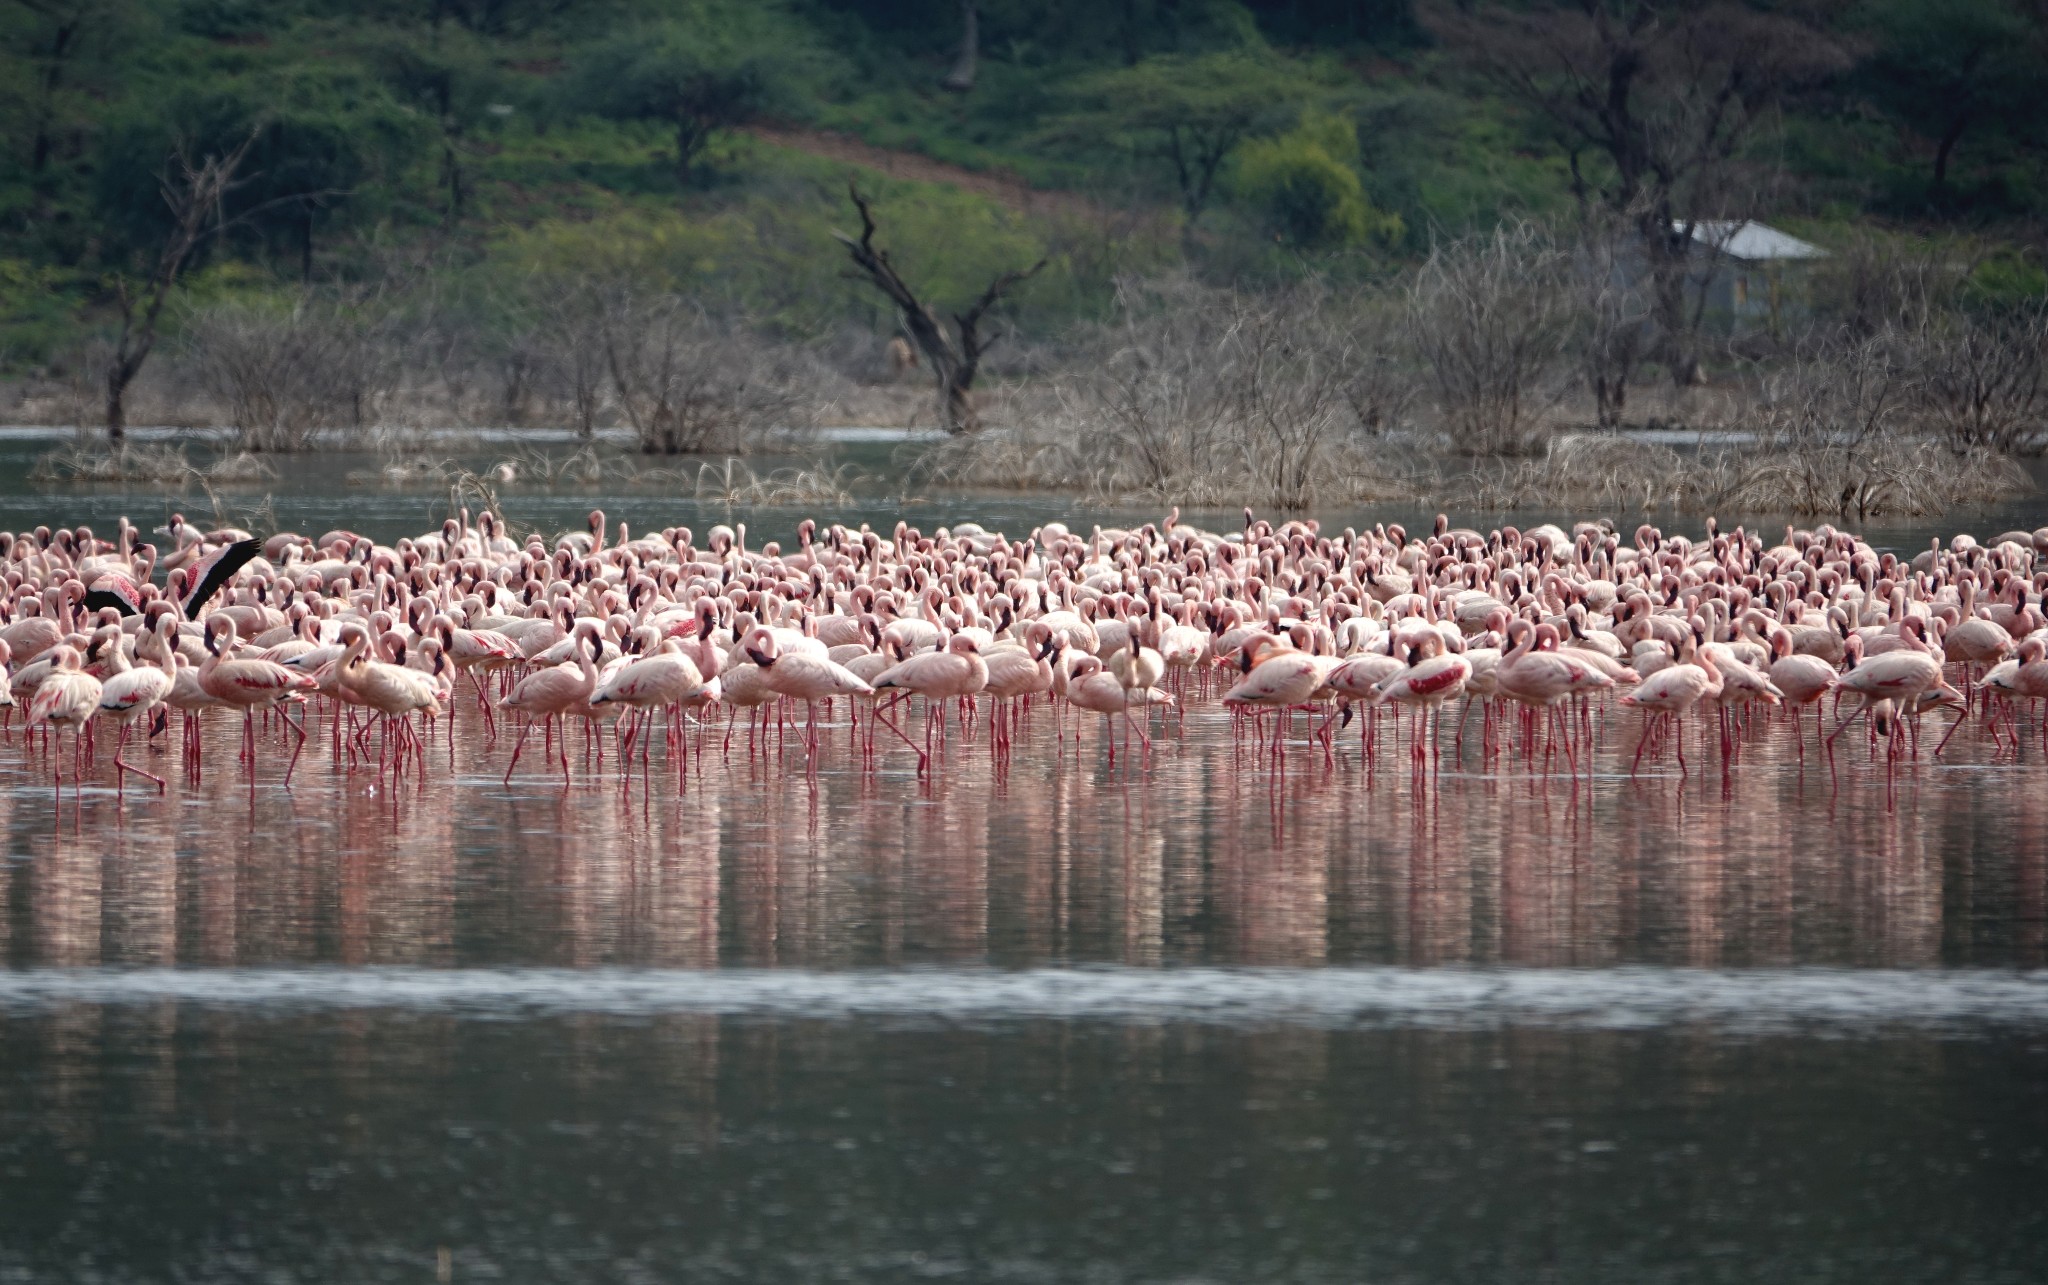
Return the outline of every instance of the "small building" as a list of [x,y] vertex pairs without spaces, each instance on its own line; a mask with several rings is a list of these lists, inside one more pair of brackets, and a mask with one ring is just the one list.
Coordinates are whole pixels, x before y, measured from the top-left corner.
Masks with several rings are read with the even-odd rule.
[[[1785,321],[1803,314],[1809,303],[1807,267],[1828,255],[1816,246],[1754,220],[1700,220],[1690,224],[1695,266],[1689,274],[1689,303],[1701,309],[1702,320],[1709,328],[1737,334],[1762,329],[1777,331]],[[1686,224],[1677,221],[1673,226],[1674,236],[1686,235]]]

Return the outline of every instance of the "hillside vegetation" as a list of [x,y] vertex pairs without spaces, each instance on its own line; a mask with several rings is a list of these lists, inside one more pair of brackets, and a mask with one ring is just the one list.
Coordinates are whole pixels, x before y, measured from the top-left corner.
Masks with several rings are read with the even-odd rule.
[[[2048,75],[2048,11],[2035,0],[1847,0],[1841,3],[1422,4],[1384,0],[0,0],[0,368],[18,419],[229,419],[260,449],[301,447],[321,425],[444,421],[630,424],[659,452],[737,448],[753,422],[791,415],[790,399],[738,391],[809,381],[813,415],[867,415],[902,313],[851,264],[835,233],[858,231],[848,177],[872,200],[880,244],[943,331],[1000,275],[1043,265],[987,302],[984,380],[1023,382],[1083,359],[1098,374],[1133,331],[1132,299],[1294,299],[1312,281],[1320,317],[1342,296],[1379,318],[1444,276],[1447,250],[1533,234],[1559,264],[1631,235],[1647,246],[1651,285],[1636,320],[1591,311],[1561,324],[1560,359],[1589,423],[1642,419],[1633,383],[1696,384],[1746,357],[1713,349],[1683,315],[1668,232],[1673,220],[1760,217],[1836,251],[1837,321],[1921,271],[1969,317],[2013,318],[2048,294],[2039,211],[2048,207],[2048,120],[2032,102]],[[1412,351],[1422,401],[1446,416],[1444,372]],[[1529,448],[1516,417],[1499,440]]]

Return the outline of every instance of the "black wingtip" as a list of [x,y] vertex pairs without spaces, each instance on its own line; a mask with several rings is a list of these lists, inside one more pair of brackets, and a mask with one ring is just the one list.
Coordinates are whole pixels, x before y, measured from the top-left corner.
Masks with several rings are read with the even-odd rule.
[[196,620],[201,609],[237,571],[261,553],[263,541],[254,537],[225,546],[200,563],[198,583],[186,601],[184,609],[187,620]]
[[115,608],[123,617],[139,614],[141,607],[121,594],[102,589],[91,589],[86,592],[83,602],[86,610],[90,613],[96,613],[105,608]]

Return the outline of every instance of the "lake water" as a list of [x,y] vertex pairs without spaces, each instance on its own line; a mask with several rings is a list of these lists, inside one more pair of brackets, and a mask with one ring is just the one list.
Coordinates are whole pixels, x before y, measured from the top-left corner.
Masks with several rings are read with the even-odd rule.
[[[838,724],[812,777],[798,743],[705,737],[680,797],[659,761],[627,790],[574,746],[569,787],[530,758],[501,786],[509,742],[487,743],[468,703],[418,778],[393,786],[334,765],[322,724],[289,791],[272,761],[243,777],[230,724],[213,729],[201,781],[156,753],[169,795],[92,786],[53,809],[48,762],[13,738],[0,753],[0,1281],[1389,1281],[2038,1281],[2048,1274],[2048,778],[2038,750],[2001,762],[1973,726],[1938,764],[1908,764],[1891,793],[1854,734],[1842,738],[1838,776],[1760,732],[1730,773],[1626,775],[1634,717],[1611,712],[1590,782],[1483,764],[1474,741],[1423,791],[1388,744],[1368,771],[1352,726],[1333,769],[1303,745],[1275,779],[1211,704],[1159,727],[1150,760],[1110,762],[1092,720],[1078,745],[1040,711],[1007,768],[992,763],[979,730],[923,783],[904,752],[865,772]],[[446,499],[338,484],[327,460],[266,488],[281,523],[392,536],[437,522]],[[7,482],[0,522],[162,520],[164,501],[139,490],[33,492]],[[507,495],[514,519],[570,527],[594,501],[641,527],[726,520],[724,511],[645,495]],[[916,522],[972,517],[991,527],[1130,516],[1014,499],[934,497],[908,507]],[[1967,523],[1980,534],[2048,519],[2020,505]],[[767,539],[800,514],[741,514]],[[871,496],[855,513],[892,524],[900,507]]]

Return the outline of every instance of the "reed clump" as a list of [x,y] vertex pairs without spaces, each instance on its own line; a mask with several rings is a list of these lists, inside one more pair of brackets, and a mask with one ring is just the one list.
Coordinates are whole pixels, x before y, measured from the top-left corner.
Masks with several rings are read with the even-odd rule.
[[776,507],[801,505],[845,508],[856,500],[852,488],[862,476],[852,465],[790,467],[759,474],[741,460],[728,458],[718,463],[705,462],[697,468],[693,497],[696,501],[730,508],[760,506]]
[[168,488],[187,488],[206,485],[241,485],[274,481],[277,474],[265,461],[250,453],[237,451],[203,464],[194,464],[183,445],[130,443],[112,449],[100,444],[81,442],[43,454],[28,471],[28,480],[41,484],[80,483],[142,483]]

